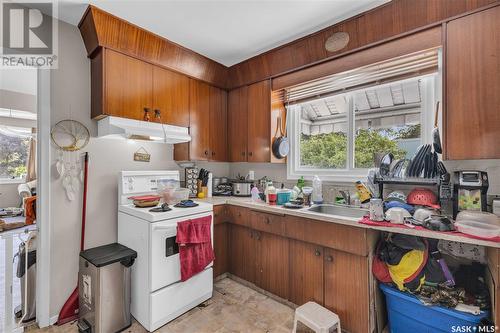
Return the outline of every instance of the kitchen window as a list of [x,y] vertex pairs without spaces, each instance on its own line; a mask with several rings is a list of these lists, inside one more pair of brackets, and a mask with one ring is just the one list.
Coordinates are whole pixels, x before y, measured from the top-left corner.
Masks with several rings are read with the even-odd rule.
[[[397,80],[393,79],[383,83],[379,80],[370,84],[355,84],[363,88],[349,87],[332,92],[307,96],[307,91],[314,91],[311,87],[286,91],[289,102],[292,96],[302,96],[287,106],[288,120],[288,134],[290,138],[291,149],[287,164],[288,179],[296,179],[302,176],[309,178],[318,174],[323,180],[341,182],[352,182],[366,177],[368,169],[374,168],[376,159],[389,151],[398,159],[412,157],[419,145],[426,143],[430,143],[435,104],[440,94],[440,78],[437,63],[438,55],[436,51],[433,65],[423,74]],[[325,83],[312,86],[324,89]],[[336,79],[334,84],[339,84]]]
[[29,152],[30,142],[32,135],[32,128],[26,128],[0,125],[0,183],[19,183],[24,181],[27,171],[27,161]]

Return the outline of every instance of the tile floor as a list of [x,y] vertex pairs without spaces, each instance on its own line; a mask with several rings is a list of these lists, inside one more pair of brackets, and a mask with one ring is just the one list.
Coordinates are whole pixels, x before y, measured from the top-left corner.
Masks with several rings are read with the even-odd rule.
[[[157,330],[156,332],[165,333],[218,332],[292,332],[294,310],[291,308],[276,301],[271,298],[228,278],[216,282],[212,299],[197,307]],[[60,333],[72,333],[78,331],[74,322],[58,327],[51,327],[43,329],[30,329],[29,332]],[[123,331],[133,333],[142,333],[147,331],[135,321],[130,329]]]

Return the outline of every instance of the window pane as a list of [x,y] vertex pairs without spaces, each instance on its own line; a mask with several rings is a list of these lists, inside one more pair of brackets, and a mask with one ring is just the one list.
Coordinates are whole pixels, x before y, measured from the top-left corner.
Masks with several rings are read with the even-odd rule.
[[25,177],[26,173],[26,163],[29,145],[29,138],[12,135],[7,135],[4,133],[0,132],[0,179],[21,179]]
[[354,92],[355,118],[355,147],[354,152],[355,168],[370,168],[375,166],[375,156],[391,152],[396,159],[411,158],[421,143],[421,93],[419,80],[412,80],[375,87],[360,91]]
[[345,95],[341,95],[310,102],[301,106],[300,127],[301,131],[300,136],[300,167],[324,169],[343,169],[347,168],[347,144],[348,122],[347,114],[349,105],[348,100]]

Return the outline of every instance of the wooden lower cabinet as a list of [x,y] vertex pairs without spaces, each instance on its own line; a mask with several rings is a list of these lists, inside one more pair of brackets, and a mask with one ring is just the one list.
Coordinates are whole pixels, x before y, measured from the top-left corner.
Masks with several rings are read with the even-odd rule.
[[237,225],[231,224],[229,233],[230,237],[229,242],[230,249],[229,266],[229,271],[236,276],[250,282],[255,283],[256,263],[256,243],[254,240],[254,231],[248,228]]
[[324,258],[324,306],[339,315],[341,323],[343,329],[353,333],[364,333],[369,332],[369,267],[367,257],[360,256],[331,249],[325,249]]
[[267,233],[256,231],[254,237],[256,244],[256,285],[284,299],[288,299],[289,281],[288,277],[289,271],[289,240],[286,238]]
[[319,304],[323,304],[324,295],[323,290],[324,279],[323,276],[323,248],[320,246],[296,240],[289,240],[289,300],[297,305],[301,305],[309,301],[313,301]]
[[214,258],[213,272],[213,276],[216,277],[224,273],[228,272],[229,262],[229,229],[230,225],[226,223],[214,224],[214,239],[213,239],[215,259]]

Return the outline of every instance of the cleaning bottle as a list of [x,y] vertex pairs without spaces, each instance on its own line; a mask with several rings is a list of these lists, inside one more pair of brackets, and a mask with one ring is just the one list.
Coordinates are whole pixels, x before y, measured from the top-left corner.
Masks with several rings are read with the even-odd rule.
[[361,181],[358,181],[355,183],[355,187],[361,203],[365,203],[369,202],[372,197],[372,195],[370,191],[368,189]]
[[298,178],[297,185],[297,186],[302,192],[302,189],[305,185],[305,181],[303,176],[301,176],[299,180]]
[[323,202],[322,189],[322,182],[320,178],[316,175],[313,178],[313,188],[312,199],[313,203],[317,204],[321,204]]

